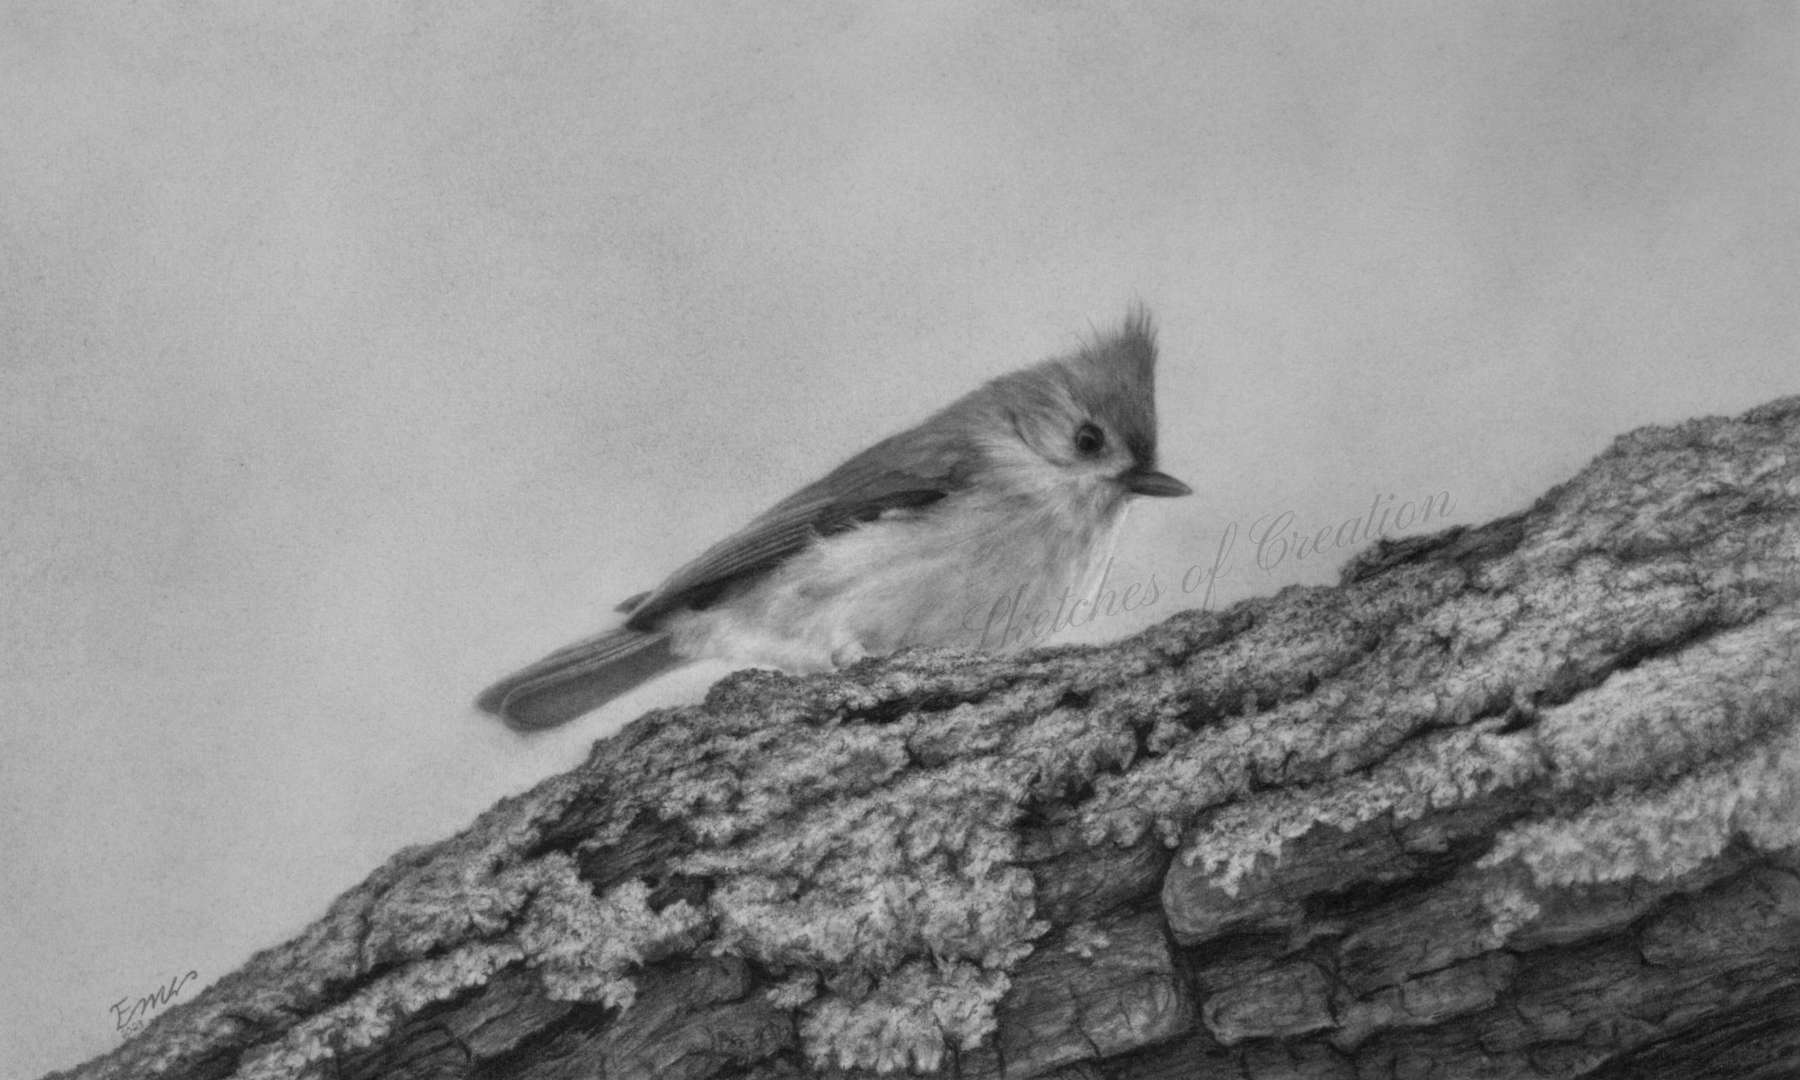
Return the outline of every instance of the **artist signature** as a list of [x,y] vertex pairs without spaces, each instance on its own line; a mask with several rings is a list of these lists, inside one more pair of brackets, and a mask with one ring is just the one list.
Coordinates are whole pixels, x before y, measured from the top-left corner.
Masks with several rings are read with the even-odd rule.
[[124,1037],[131,1037],[141,1031],[155,1013],[168,1006],[186,987],[190,981],[198,979],[198,971],[189,970],[155,989],[148,995],[136,998],[124,997],[110,1007],[115,1017],[115,1029]]

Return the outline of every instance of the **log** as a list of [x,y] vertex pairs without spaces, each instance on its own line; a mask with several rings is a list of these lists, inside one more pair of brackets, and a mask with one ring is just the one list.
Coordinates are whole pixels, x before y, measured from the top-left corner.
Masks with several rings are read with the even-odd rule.
[[1633,432],[1521,514],[1365,550],[1333,587],[1291,588],[1217,612],[1186,611],[1124,642],[996,657],[919,650],[808,679],[747,670],[721,681],[699,706],[651,712],[594,749],[583,766],[497,804],[457,837],[400,852],[305,931],[156,1018],[139,1037],[60,1077],[200,1080],[650,1077],[685,1080],[920,1073],[968,1078],[1775,1077],[1800,1071],[1800,396],[1743,414]]

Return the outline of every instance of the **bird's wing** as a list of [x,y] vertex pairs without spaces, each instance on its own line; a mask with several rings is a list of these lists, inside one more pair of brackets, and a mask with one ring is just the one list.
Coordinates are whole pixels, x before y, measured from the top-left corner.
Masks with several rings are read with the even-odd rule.
[[704,608],[729,586],[772,569],[817,539],[873,519],[891,510],[923,507],[940,500],[963,484],[962,471],[951,455],[936,453],[909,431],[878,444],[794,494],[676,571],[655,590],[632,598],[620,606],[631,613],[625,625],[634,629],[650,629],[661,615],[682,607]]

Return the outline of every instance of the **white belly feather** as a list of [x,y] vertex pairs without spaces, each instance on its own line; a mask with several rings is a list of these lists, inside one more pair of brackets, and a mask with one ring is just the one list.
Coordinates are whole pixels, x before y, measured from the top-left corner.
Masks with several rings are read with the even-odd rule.
[[1111,485],[1067,485],[1024,501],[1017,495],[1001,500],[966,491],[921,510],[897,512],[820,540],[756,583],[706,609],[669,617],[676,654],[691,658],[716,657],[801,671],[821,670],[866,655],[883,655],[909,646],[932,645],[991,651],[1042,641],[995,633],[995,605],[1011,604],[1015,613],[1044,612],[1046,621],[1062,604],[1078,598],[1109,550],[1125,505]]

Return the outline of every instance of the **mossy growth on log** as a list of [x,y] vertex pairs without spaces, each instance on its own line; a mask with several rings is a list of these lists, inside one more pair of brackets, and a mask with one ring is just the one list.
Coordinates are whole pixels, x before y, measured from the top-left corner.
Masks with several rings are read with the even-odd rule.
[[1747,1077],[1800,1070],[1800,397],[1745,414],[1635,432],[1517,516],[1364,551],[1334,588],[1292,588],[1218,612],[1188,612],[1118,644],[993,657],[918,651],[808,679],[745,671],[717,685],[702,705],[651,713],[596,748],[585,765],[497,805],[456,838],[401,852],[303,933],[157,1018],[140,1037],[65,1075],[92,1078],[760,1078],[920,1073],[972,1078]]

